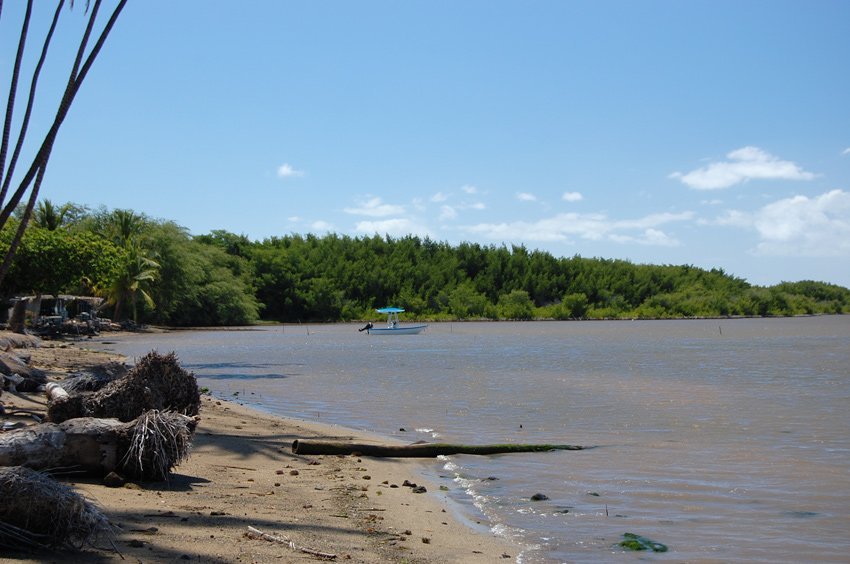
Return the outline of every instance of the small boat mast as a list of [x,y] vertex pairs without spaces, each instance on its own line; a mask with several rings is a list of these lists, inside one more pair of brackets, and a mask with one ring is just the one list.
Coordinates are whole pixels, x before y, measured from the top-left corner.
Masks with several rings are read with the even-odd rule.
[[403,308],[393,307],[387,307],[383,308],[380,308],[376,310],[379,313],[388,315],[387,322],[387,328],[397,328],[399,324],[399,313],[403,313],[405,311]]

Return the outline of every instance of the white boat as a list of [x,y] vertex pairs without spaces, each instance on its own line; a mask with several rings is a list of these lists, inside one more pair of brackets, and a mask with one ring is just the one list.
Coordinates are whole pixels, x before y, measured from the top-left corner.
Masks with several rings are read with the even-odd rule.
[[387,327],[376,327],[370,323],[360,330],[365,330],[368,334],[389,335],[411,335],[420,333],[428,326],[424,324],[418,325],[406,325],[402,326],[399,321],[398,313],[403,313],[405,309],[394,307],[386,307],[375,310],[379,313],[388,315],[387,323]]

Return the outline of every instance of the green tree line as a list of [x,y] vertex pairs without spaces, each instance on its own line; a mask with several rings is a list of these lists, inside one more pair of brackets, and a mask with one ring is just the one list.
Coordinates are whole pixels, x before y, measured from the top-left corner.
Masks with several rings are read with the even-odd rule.
[[[465,242],[458,245],[417,237],[352,237],[334,234],[322,236],[294,234],[257,241],[222,230],[194,237],[174,222],[151,219],[128,210],[88,210],[69,204],[58,208],[47,201],[40,202],[0,292],[5,296],[38,293],[74,293],[105,296],[115,318],[175,326],[242,325],[262,320],[289,322],[376,319],[375,308],[390,305],[405,307],[413,317],[425,319],[569,319],[770,316],[847,313],[850,308],[850,289],[818,281],[786,282],[770,287],[754,286],[719,269],[706,270],[692,266],[634,264],[629,261],[575,256],[561,258],[522,246],[486,245]],[[14,222],[0,233],[0,250],[8,245],[15,227]]]
[[[8,298],[18,295],[57,294],[93,295],[106,298],[109,307],[107,315],[117,321],[131,319],[137,322],[181,326],[247,325],[259,320],[259,306],[254,297],[250,267],[247,262],[216,247],[194,240],[186,229],[170,221],[157,221],[129,210],[88,210],[68,204],[59,208],[48,201],[41,201],[36,208],[0,290],[0,295]],[[0,252],[8,248],[18,222],[12,221],[0,233]]]

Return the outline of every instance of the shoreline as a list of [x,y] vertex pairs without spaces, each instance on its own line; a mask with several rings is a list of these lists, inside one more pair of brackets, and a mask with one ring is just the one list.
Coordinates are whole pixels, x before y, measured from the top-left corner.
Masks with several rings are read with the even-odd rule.
[[[186,560],[204,562],[258,562],[317,558],[282,544],[246,536],[250,526],[275,537],[284,537],[302,549],[336,555],[336,561],[376,563],[393,562],[487,562],[516,560],[521,548],[464,520],[446,494],[424,478],[421,461],[350,456],[303,456],[290,453],[294,439],[352,440],[375,443],[375,435],[329,424],[276,416],[237,403],[204,395],[189,458],[175,468],[168,482],[131,484],[118,488],[107,487],[98,480],[82,479],[69,482],[75,489],[95,503],[117,527],[113,546],[65,554],[47,553],[14,555],[12,562],[70,562],[85,559],[98,562]],[[115,359],[117,355],[84,348],[87,341],[43,341],[40,347],[26,350],[32,354],[31,365],[46,370],[51,381],[61,380],[64,374]],[[4,392],[0,400],[9,407],[45,411],[47,402],[43,395]],[[404,481],[425,485],[428,493],[415,493]],[[3,416],[4,420],[32,424],[30,417]]]
[[[450,319],[412,318],[409,323],[420,322],[446,326],[472,324],[529,323],[567,323],[630,322],[723,321],[763,320],[765,321],[827,317],[840,317],[850,314],[844,313],[810,313],[810,314],[750,316],[739,315],[715,316],[649,317],[576,318],[561,319],[547,318],[517,319]],[[261,321],[251,325],[199,326],[165,326],[155,325],[145,326],[134,332],[125,331],[101,333],[100,337],[107,340],[110,334],[127,336],[135,334],[156,333],[203,332],[243,332],[260,331],[271,328],[292,329],[304,329],[309,334],[309,327],[347,325],[358,327],[369,320],[363,320],[341,320],[337,321],[293,322]]]

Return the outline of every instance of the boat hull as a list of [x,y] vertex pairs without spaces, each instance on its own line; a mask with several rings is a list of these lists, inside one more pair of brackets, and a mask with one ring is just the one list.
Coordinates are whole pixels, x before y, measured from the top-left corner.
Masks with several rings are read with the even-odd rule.
[[417,325],[415,326],[408,326],[389,328],[380,328],[374,327],[367,330],[368,334],[383,335],[413,335],[422,332],[428,325]]

